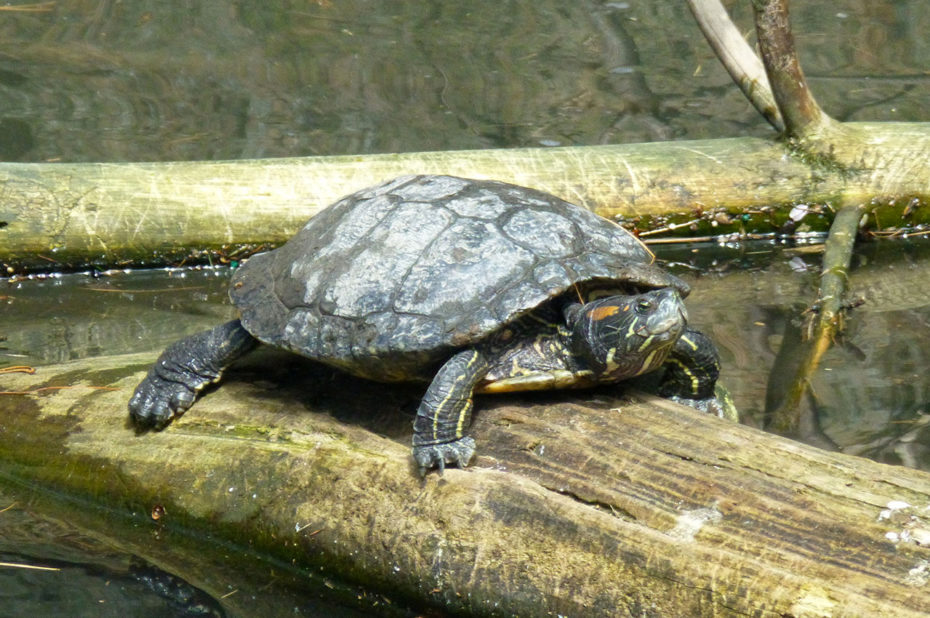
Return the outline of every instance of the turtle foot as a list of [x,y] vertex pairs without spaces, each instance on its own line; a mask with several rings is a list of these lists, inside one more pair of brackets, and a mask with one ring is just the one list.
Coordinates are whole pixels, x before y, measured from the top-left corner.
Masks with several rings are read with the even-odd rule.
[[677,396],[667,397],[671,400],[686,405],[704,413],[712,415],[720,418],[738,422],[739,420],[739,414],[732,400],[727,393],[721,397],[719,391],[717,396],[698,399],[694,399]]
[[447,463],[465,469],[475,452],[475,440],[470,437],[464,437],[459,439],[444,443],[424,445],[417,445],[413,447],[413,456],[418,466],[421,477],[425,475],[427,471],[436,467],[441,476]]
[[141,429],[162,429],[176,416],[181,414],[191,406],[195,400],[198,388],[193,388],[184,383],[165,379],[153,372],[148,375],[137,387],[129,403],[129,409],[131,417],[136,426]]
[[237,319],[173,343],[161,354],[144,379],[137,387],[129,403],[130,418],[139,429],[160,429],[167,425],[173,417],[180,415],[193,404],[198,394],[203,388],[219,379],[224,369],[236,359],[256,345],[256,340],[243,328]]

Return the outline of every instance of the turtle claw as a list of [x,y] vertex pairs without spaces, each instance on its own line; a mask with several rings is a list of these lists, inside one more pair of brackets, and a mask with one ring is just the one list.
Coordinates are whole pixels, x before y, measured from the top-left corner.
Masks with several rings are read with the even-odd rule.
[[203,388],[219,379],[225,367],[256,345],[256,340],[243,328],[237,319],[176,342],[166,348],[136,389],[129,403],[130,416],[138,429],[143,430],[151,428],[162,429],[174,418],[190,408]]
[[436,468],[441,477],[447,464],[462,468],[467,467],[475,452],[475,440],[470,437],[464,437],[459,439],[444,443],[424,445],[417,445],[413,447],[413,456],[418,466],[421,478],[425,476],[428,470]]
[[157,375],[149,374],[137,387],[129,403],[130,414],[135,425],[141,429],[155,428],[160,429],[164,427],[176,416],[180,415],[192,405],[197,393],[185,384],[164,379]]
[[739,417],[738,413],[732,401],[726,398],[715,397],[711,397],[700,399],[693,399],[676,396],[671,396],[669,399],[693,408],[701,412],[723,419],[738,421]]

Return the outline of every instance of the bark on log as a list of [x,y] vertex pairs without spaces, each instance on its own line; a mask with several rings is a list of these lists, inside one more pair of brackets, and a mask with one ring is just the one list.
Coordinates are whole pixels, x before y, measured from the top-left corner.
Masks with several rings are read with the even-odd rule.
[[[363,582],[396,598],[425,599],[446,610],[488,615],[655,615],[924,616],[930,600],[930,474],[821,451],[649,397],[617,399],[611,390],[481,398],[473,430],[480,452],[473,467],[418,479],[409,456],[409,418],[397,410],[416,390],[376,386],[289,361],[292,357],[260,350],[164,432],[136,436],[126,425],[126,401],[154,354],[89,359],[40,369],[34,375],[2,374],[3,391],[31,394],[0,394],[0,479],[30,482],[109,505],[127,516],[163,504],[166,514],[157,525],[192,528],[262,550],[278,558]],[[220,597],[203,573],[179,572],[183,577]],[[159,544],[149,544],[152,561],[158,563]],[[888,510],[897,502],[915,506]]]
[[824,132],[833,121],[819,106],[809,88],[800,64],[791,29],[787,0],[753,0],[753,5],[758,42],[763,63],[787,133],[791,137],[802,138]]
[[[884,225],[898,224],[907,200],[930,201],[930,124],[850,123],[843,126],[864,139],[849,141],[827,168],[793,153],[775,141],[748,138],[570,148],[472,151],[217,162],[81,164],[0,164],[0,261],[14,268],[44,263],[48,270],[88,264],[115,265],[132,260],[137,266],[157,259],[178,259],[194,249],[215,249],[226,245],[285,241],[315,212],[347,193],[400,174],[441,173],[503,180],[544,190],[589,207],[605,217],[647,217],[683,213],[719,231],[758,227],[761,232],[786,219],[787,207],[779,219],[771,211],[796,204],[844,204],[876,200],[876,206],[897,198],[898,211],[880,213]],[[714,216],[714,208],[734,213],[750,210],[760,215],[749,222]],[[914,223],[930,217],[926,208],[909,208],[907,222]]]

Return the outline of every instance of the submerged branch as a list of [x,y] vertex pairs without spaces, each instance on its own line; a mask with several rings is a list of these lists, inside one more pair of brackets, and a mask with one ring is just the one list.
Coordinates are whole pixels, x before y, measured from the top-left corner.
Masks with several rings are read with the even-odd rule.
[[806,398],[811,397],[811,380],[823,356],[843,330],[843,308],[848,278],[848,270],[863,208],[859,206],[844,206],[835,216],[826,244],[821,275],[820,294],[812,335],[806,343],[804,353],[795,377],[777,408],[770,415],[767,428],[788,435],[797,435],[802,426],[810,427],[816,424],[815,420],[805,421],[801,415],[816,413],[807,403]]

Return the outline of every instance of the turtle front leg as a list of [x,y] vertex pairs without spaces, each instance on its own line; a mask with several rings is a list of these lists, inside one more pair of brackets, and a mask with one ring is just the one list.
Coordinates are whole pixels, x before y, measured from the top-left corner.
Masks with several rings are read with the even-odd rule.
[[475,441],[464,433],[470,422],[472,407],[472,397],[475,386],[488,371],[488,362],[480,350],[468,349],[457,353],[441,367],[431,383],[419,406],[414,424],[413,455],[422,476],[429,468],[437,467],[441,475],[446,463],[465,468],[475,452]]
[[199,333],[171,344],[160,356],[147,375],[137,387],[129,403],[130,415],[137,427],[162,429],[175,416],[181,414],[192,405],[199,391],[209,384],[218,380],[223,372],[231,363],[254,347],[257,342],[241,325],[238,319],[205,332]]
[[674,345],[664,365],[665,371],[659,389],[660,395],[722,418],[730,416],[732,404],[720,401],[716,394],[716,386],[720,371],[720,361],[715,345],[705,334],[687,327]]

